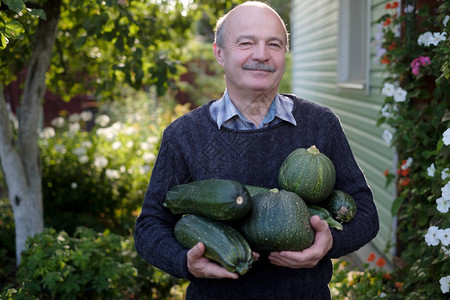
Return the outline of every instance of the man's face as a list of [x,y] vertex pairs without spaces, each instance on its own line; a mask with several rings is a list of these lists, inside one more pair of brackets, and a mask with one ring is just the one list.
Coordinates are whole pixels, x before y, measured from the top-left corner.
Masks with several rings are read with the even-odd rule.
[[218,62],[224,67],[227,85],[227,89],[234,94],[250,91],[266,92],[272,94],[277,92],[279,83],[284,73],[286,45],[286,34],[283,25],[275,14],[268,9],[259,7],[241,7],[230,15],[225,28],[225,46],[221,48],[215,45],[214,51]]

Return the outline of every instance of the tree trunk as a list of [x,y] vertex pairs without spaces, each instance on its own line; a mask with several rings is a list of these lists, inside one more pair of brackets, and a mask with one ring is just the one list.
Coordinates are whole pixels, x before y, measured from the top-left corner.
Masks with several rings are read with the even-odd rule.
[[42,100],[46,89],[45,76],[50,66],[57,30],[57,26],[60,18],[61,0],[46,2],[44,8],[46,15],[46,20],[40,19],[35,35],[32,55],[28,67],[23,96],[20,106],[18,136],[16,142],[10,126],[8,113],[2,87],[0,87],[0,157],[8,188],[9,198],[13,211],[15,223],[17,264],[20,262],[20,254],[25,248],[25,243],[27,238],[43,231],[43,211],[40,160],[38,145],[38,133],[39,117],[42,106]]

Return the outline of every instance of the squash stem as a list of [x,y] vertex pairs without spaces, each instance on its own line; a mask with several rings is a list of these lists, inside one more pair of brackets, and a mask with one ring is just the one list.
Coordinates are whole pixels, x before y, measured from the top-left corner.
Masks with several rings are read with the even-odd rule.
[[307,149],[307,152],[310,154],[314,155],[318,155],[320,152],[316,146],[314,145],[313,145]]

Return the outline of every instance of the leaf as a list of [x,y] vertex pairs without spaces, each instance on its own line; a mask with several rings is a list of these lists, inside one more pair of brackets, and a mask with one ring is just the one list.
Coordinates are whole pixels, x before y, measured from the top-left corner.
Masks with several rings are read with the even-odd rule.
[[14,20],[7,22],[5,25],[5,33],[10,37],[17,38],[21,36],[25,31],[21,23],[16,20]]
[[392,204],[391,209],[391,215],[392,217],[396,216],[403,201],[403,198],[401,197],[397,197]]
[[18,13],[24,9],[25,7],[24,1],[20,0],[3,0],[2,2],[6,4],[8,7],[8,8],[17,13]]
[[1,50],[5,49],[9,41],[5,35],[4,34],[0,32],[0,49],[3,49]]
[[46,20],[46,14],[44,10],[42,9],[31,9],[30,12],[30,14],[38,17],[41,19]]

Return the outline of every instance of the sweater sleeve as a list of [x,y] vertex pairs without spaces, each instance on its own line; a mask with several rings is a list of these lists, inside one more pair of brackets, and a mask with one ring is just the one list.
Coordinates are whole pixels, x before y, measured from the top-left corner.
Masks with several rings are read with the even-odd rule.
[[333,239],[333,246],[327,255],[331,258],[337,258],[348,254],[357,250],[372,240],[377,235],[379,228],[379,222],[377,210],[373,200],[372,192],[366,181],[364,174],[358,165],[352,152],[348,141],[341,126],[340,120],[333,112],[326,116],[327,122],[321,137],[318,139],[324,141],[324,147],[325,153],[332,161],[335,167],[336,173],[336,181],[334,189],[343,191],[352,196],[356,203],[357,209],[355,217],[350,222],[344,223],[342,232],[331,228]]
[[192,276],[187,269],[187,259],[186,255],[188,250],[178,243],[174,236],[173,230],[178,218],[171,213],[163,204],[167,191],[173,186],[177,184],[184,183],[189,179],[189,173],[179,153],[171,142],[166,130],[163,136],[158,156],[153,169],[149,185],[144,198],[141,212],[136,221],[135,235],[135,246],[138,253],[144,260],[156,267],[178,278],[186,278],[191,280]]

